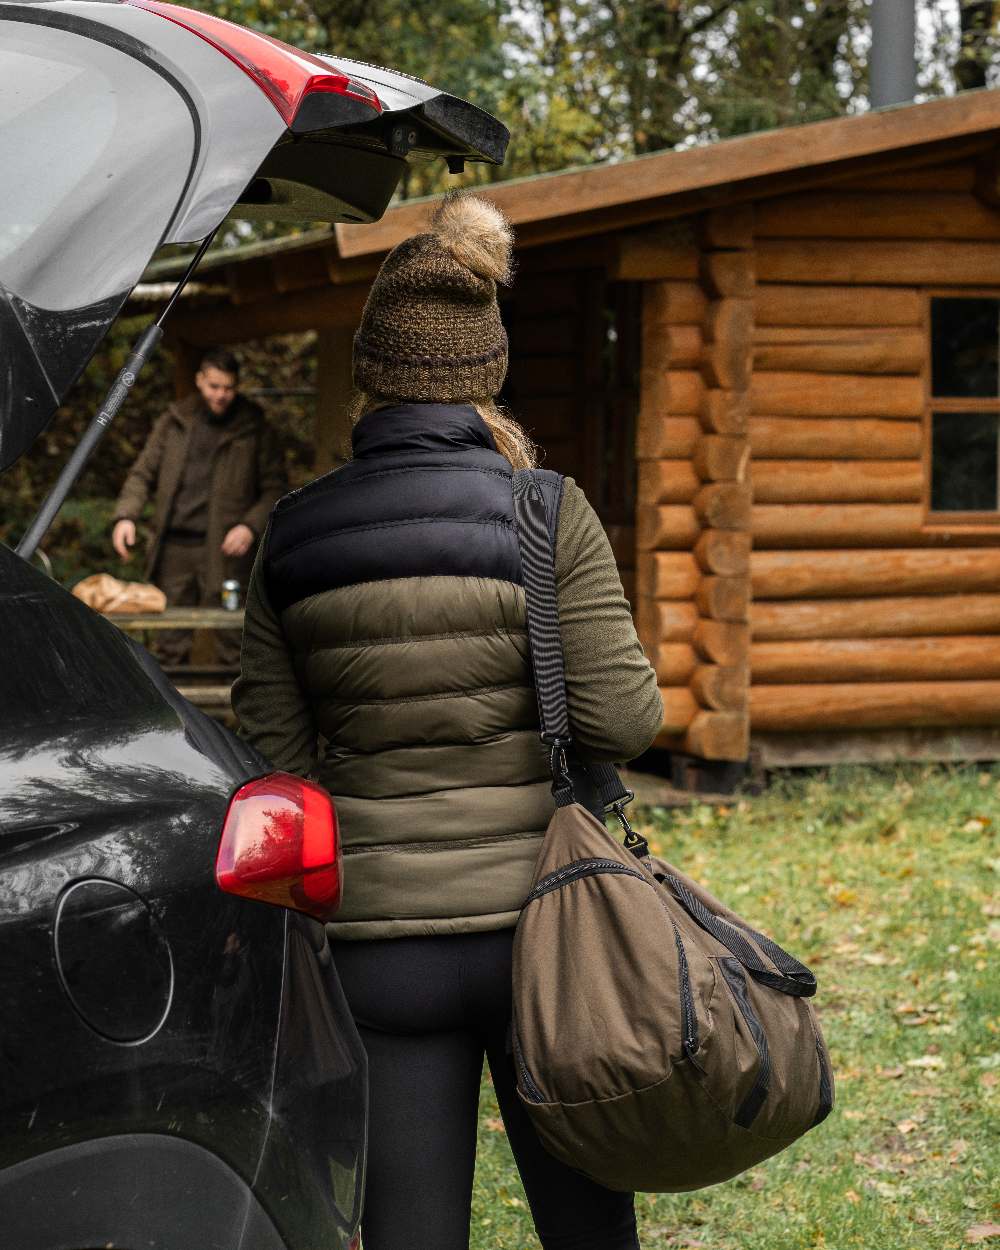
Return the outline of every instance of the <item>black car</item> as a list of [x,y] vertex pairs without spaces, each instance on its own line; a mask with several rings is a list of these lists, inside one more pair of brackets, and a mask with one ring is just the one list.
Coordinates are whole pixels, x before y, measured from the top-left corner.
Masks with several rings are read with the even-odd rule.
[[[342,886],[335,809],[322,789],[282,773],[182,699],[147,653],[16,553],[0,544],[0,1245],[5,1250],[332,1250],[356,1244],[363,1191],[367,1096],[364,1054],[340,990],[321,921],[335,909]],[[0,2],[0,471],[29,448],[88,361],[158,246],[203,240],[227,215],[365,221],[383,213],[409,155],[500,161],[508,138],[502,126],[474,107],[400,74],[308,55],[207,15],[151,0]]]

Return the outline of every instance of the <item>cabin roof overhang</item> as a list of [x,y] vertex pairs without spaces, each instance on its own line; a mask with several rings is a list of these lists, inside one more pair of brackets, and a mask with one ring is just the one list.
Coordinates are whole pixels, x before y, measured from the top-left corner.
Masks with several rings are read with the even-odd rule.
[[[519,253],[544,245],[599,236],[728,205],[804,190],[867,172],[980,156],[996,161],[1000,140],[1000,89],[985,89],[914,105],[907,105],[719,141],[711,144],[490,184],[473,190],[497,203],[514,226]],[[236,270],[267,270],[274,274],[272,289],[277,295],[322,283],[340,286],[369,281],[389,249],[428,226],[439,196],[399,203],[374,224],[325,227],[286,237],[213,250],[203,259],[199,274],[225,267],[235,305],[248,298],[234,278]],[[174,255],[153,261],[143,278],[158,283],[181,273],[187,258]],[[995,190],[998,170],[992,168],[989,177]]]

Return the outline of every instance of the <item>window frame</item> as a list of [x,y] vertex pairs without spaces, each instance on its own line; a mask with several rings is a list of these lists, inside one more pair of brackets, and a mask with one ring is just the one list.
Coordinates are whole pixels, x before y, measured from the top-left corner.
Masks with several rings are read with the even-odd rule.
[[933,340],[932,305],[933,299],[994,299],[1000,306],[1000,287],[937,287],[924,290],[924,328],[926,348],[923,366],[924,402],[922,440],[923,493],[922,504],[924,530],[934,533],[958,531],[964,535],[980,533],[996,536],[1000,528],[1000,497],[996,509],[989,511],[935,511],[932,507],[932,476],[933,418],[935,413],[955,413],[976,412],[995,413],[998,418],[998,461],[1000,461],[1000,394],[995,398],[957,397],[936,399],[933,393]]

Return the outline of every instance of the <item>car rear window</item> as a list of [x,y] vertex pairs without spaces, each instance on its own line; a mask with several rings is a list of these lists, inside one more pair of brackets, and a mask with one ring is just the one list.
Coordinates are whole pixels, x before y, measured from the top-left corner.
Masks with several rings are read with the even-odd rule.
[[144,62],[95,39],[64,30],[0,20],[0,174],[4,187],[0,202],[0,281],[8,291],[38,308],[53,311],[77,309],[129,290],[166,230],[187,183],[195,152],[195,126],[188,105],[177,85]]

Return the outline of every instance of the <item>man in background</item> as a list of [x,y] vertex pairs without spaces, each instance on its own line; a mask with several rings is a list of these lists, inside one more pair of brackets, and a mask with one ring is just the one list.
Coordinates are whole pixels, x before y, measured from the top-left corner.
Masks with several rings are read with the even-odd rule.
[[[281,455],[260,407],[238,393],[239,364],[232,352],[215,349],[203,356],[191,395],[172,404],[155,423],[148,440],[127,477],[117,501],[111,542],[118,555],[126,561],[136,540],[136,524],[148,499],[152,498],[154,509],[145,575],[162,589],[170,606],[220,606],[223,581],[236,580],[246,588],[256,546],[275,500],[287,489]],[[164,664],[184,664],[190,656],[191,631],[171,630],[163,632],[157,647]],[[219,663],[231,667],[239,662],[239,633],[229,630],[215,638]]]

